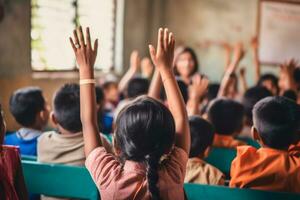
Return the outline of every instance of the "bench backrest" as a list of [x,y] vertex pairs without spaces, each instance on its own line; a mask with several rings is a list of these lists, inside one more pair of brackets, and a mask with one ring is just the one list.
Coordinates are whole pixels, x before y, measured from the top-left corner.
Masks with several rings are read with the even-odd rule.
[[300,198],[300,194],[288,193],[274,192],[257,190],[232,188],[221,186],[214,186],[194,184],[185,184],[184,187],[188,200],[204,200],[202,199],[209,200],[223,199],[236,200],[299,200]]
[[99,200],[99,194],[97,188],[92,179],[89,173],[86,168],[82,167],[61,165],[53,164],[45,164],[39,163],[34,161],[22,160],[23,171],[27,188],[29,193],[34,194],[41,194],[49,196],[60,197],[67,197],[83,199],[95,200]]

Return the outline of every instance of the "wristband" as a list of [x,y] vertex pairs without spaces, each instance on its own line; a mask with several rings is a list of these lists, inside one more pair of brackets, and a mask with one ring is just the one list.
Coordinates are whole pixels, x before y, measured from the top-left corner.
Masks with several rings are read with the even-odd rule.
[[91,84],[96,84],[96,83],[95,79],[81,79],[79,82],[80,85]]

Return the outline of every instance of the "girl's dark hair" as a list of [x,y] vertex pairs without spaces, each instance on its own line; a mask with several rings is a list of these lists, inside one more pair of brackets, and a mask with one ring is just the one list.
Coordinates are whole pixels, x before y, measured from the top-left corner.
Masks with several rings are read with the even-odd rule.
[[190,53],[192,57],[193,61],[194,59],[194,65],[195,63],[194,69],[190,74],[190,76],[194,75],[199,69],[199,64],[196,53],[195,52],[192,48],[188,47],[181,47],[183,48],[179,48],[179,49],[176,53],[177,55],[175,56],[174,63],[175,67],[174,65],[174,70],[176,75],[179,75],[177,68],[176,63],[180,55],[184,53]]
[[263,82],[269,80],[273,83],[272,84],[276,87],[276,91],[277,95],[279,93],[278,78],[278,77],[272,74],[268,73],[263,75],[262,75],[259,79],[257,83],[257,86],[263,86]]
[[158,173],[161,156],[169,150],[170,150],[174,142],[175,132],[175,123],[171,113],[163,104],[156,100],[145,96],[141,96],[123,109],[118,116],[116,122],[115,140],[117,148],[121,151],[120,156],[122,161],[129,160],[146,163],[147,172],[148,188],[153,199],[160,199],[159,190],[157,186],[158,180],[159,178]]

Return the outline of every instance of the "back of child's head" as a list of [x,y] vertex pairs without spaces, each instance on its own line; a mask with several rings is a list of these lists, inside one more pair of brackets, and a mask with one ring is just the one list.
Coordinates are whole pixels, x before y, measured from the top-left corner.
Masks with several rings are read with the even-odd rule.
[[248,89],[247,90],[244,94],[243,98],[242,99],[242,103],[244,107],[245,113],[246,121],[248,125],[252,126],[253,122],[252,121],[252,110],[255,104],[260,100],[266,97],[271,96],[272,96],[272,94],[269,90],[264,87],[259,86],[255,86]]
[[208,107],[208,119],[213,125],[217,134],[228,135],[232,135],[236,134],[240,132],[243,126],[243,121],[244,109],[242,104],[233,100],[224,98],[220,98],[222,99],[216,99],[212,101]]
[[10,110],[16,121],[21,125],[25,127],[29,127],[33,126],[36,122],[37,116],[38,113],[46,109],[46,103],[41,89],[37,87],[24,87],[26,88],[22,88],[15,91],[10,98],[9,104]]
[[207,91],[206,96],[205,96],[208,102],[209,102],[216,98],[217,97],[220,86],[220,84],[218,83],[211,83],[213,84],[209,84]]
[[95,88],[96,92],[95,90],[96,94],[96,103],[100,105],[102,105],[104,102],[104,94],[102,88],[100,86],[96,86]]
[[80,118],[80,100],[79,85],[77,84],[65,84],[56,92],[54,98],[53,103],[54,115],[58,124],[63,128],[68,131],[74,133],[82,131],[82,126]]
[[154,197],[159,197],[159,191],[157,187],[159,162],[161,158],[161,156],[170,150],[174,142],[175,134],[175,123],[172,115],[168,109],[163,104],[156,100],[145,96],[141,96],[123,108],[117,118],[116,123],[115,140],[116,148],[120,151],[119,155],[122,161],[131,160],[138,162],[145,163],[147,168],[148,189]]
[[[178,78],[176,80],[180,91],[182,96],[185,103],[187,103],[188,99],[188,87],[183,80],[182,80]],[[162,100],[166,100],[166,96],[164,88],[162,87],[161,93],[160,96]]]
[[140,77],[136,77],[136,78],[131,79],[128,84],[127,91],[127,97],[130,98],[134,98],[139,96],[144,95],[148,93],[149,85],[149,80],[145,78]]
[[190,158],[194,157],[198,157],[200,155],[204,155],[206,149],[212,145],[214,136],[214,129],[212,125],[207,121],[197,116],[193,116],[189,117],[189,122],[191,138],[191,146],[189,156]]
[[283,96],[291,100],[296,101],[297,101],[297,97],[298,99],[296,92],[293,90],[287,90],[283,92],[282,96]]
[[277,96],[275,97],[268,97],[261,100],[254,106],[253,113],[253,122],[256,129],[262,140],[263,144],[271,148],[280,149],[287,149],[296,139],[296,133],[299,128],[299,114],[300,110],[298,105],[295,102],[284,97]]

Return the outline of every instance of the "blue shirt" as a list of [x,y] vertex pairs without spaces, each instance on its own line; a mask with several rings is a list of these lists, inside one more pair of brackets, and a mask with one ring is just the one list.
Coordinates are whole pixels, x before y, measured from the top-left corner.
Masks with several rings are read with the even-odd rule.
[[10,134],[6,135],[4,143],[7,145],[19,146],[21,155],[37,156],[37,141],[38,137],[43,133],[40,131],[35,130],[26,128],[21,128],[21,129],[17,131]]

